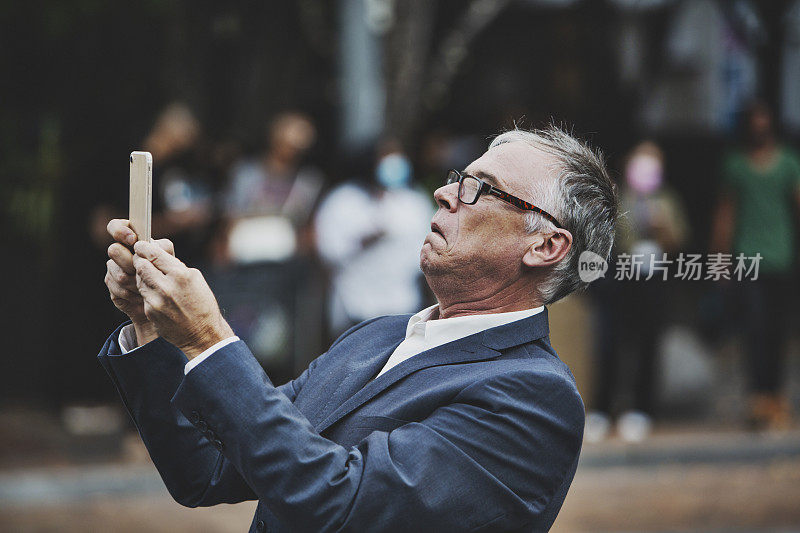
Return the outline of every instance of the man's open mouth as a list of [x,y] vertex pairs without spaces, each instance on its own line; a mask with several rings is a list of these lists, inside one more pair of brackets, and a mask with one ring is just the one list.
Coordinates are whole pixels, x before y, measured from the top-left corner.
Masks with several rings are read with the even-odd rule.
[[443,233],[438,225],[434,223],[432,223],[431,226],[431,231],[438,234],[443,238],[445,238],[444,237]]

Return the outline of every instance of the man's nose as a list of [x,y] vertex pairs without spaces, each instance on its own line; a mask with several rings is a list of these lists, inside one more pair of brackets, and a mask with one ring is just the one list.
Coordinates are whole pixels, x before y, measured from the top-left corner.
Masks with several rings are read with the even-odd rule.
[[458,204],[458,182],[440,187],[434,191],[434,199],[440,207],[450,211],[455,211]]

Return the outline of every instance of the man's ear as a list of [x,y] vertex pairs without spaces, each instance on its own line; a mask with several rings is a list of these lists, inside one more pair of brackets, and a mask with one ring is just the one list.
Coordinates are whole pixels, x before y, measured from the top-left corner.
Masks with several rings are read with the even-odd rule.
[[538,233],[531,236],[531,240],[523,257],[523,263],[529,267],[548,266],[557,263],[563,259],[570,250],[572,242],[572,234],[567,230],[559,228],[556,232],[547,234],[542,233]]

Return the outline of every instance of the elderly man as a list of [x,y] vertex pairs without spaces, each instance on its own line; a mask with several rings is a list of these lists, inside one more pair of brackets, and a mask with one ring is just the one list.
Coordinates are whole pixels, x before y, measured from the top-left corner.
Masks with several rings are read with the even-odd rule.
[[[117,387],[169,491],[179,503],[194,507],[259,499],[250,531],[545,531],[553,524],[575,472],[582,440],[584,408],[571,374],[549,344],[546,305],[585,285],[578,276],[578,256],[587,249],[607,258],[612,243],[617,212],[615,191],[599,155],[564,132],[553,128],[541,132],[510,131],[495,138],[488,151],[461,172],[453,170],[434,195],[439,206],[421,250],[420,266],[439,303],[413,316],[388,316],[365,321],[346,332],[298,378],[277,388],[224,320],[202,275],[173,256],[169,241],[138,242],[124,219],[109,222],[109,231],[118,242],[109,247],[107,282],[113,303],[132,319],[109,338],[98,357]],[[134,255],[123,244],[134,245]]]

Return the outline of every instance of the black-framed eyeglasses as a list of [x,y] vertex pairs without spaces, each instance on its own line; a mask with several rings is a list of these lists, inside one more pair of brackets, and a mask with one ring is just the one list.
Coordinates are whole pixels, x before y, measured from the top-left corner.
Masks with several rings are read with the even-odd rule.
[[458,198],[463,204],[474,205],[482,194],[491,194],[509,203],[522,210],[537,212],[552,222],[559,228],[563,227],[556,218],[544,210],[530,203],[497,188],[476,177],[466,174],[454,169],[450,169],[447,174],[446,185],[458,182],[459,186]]

